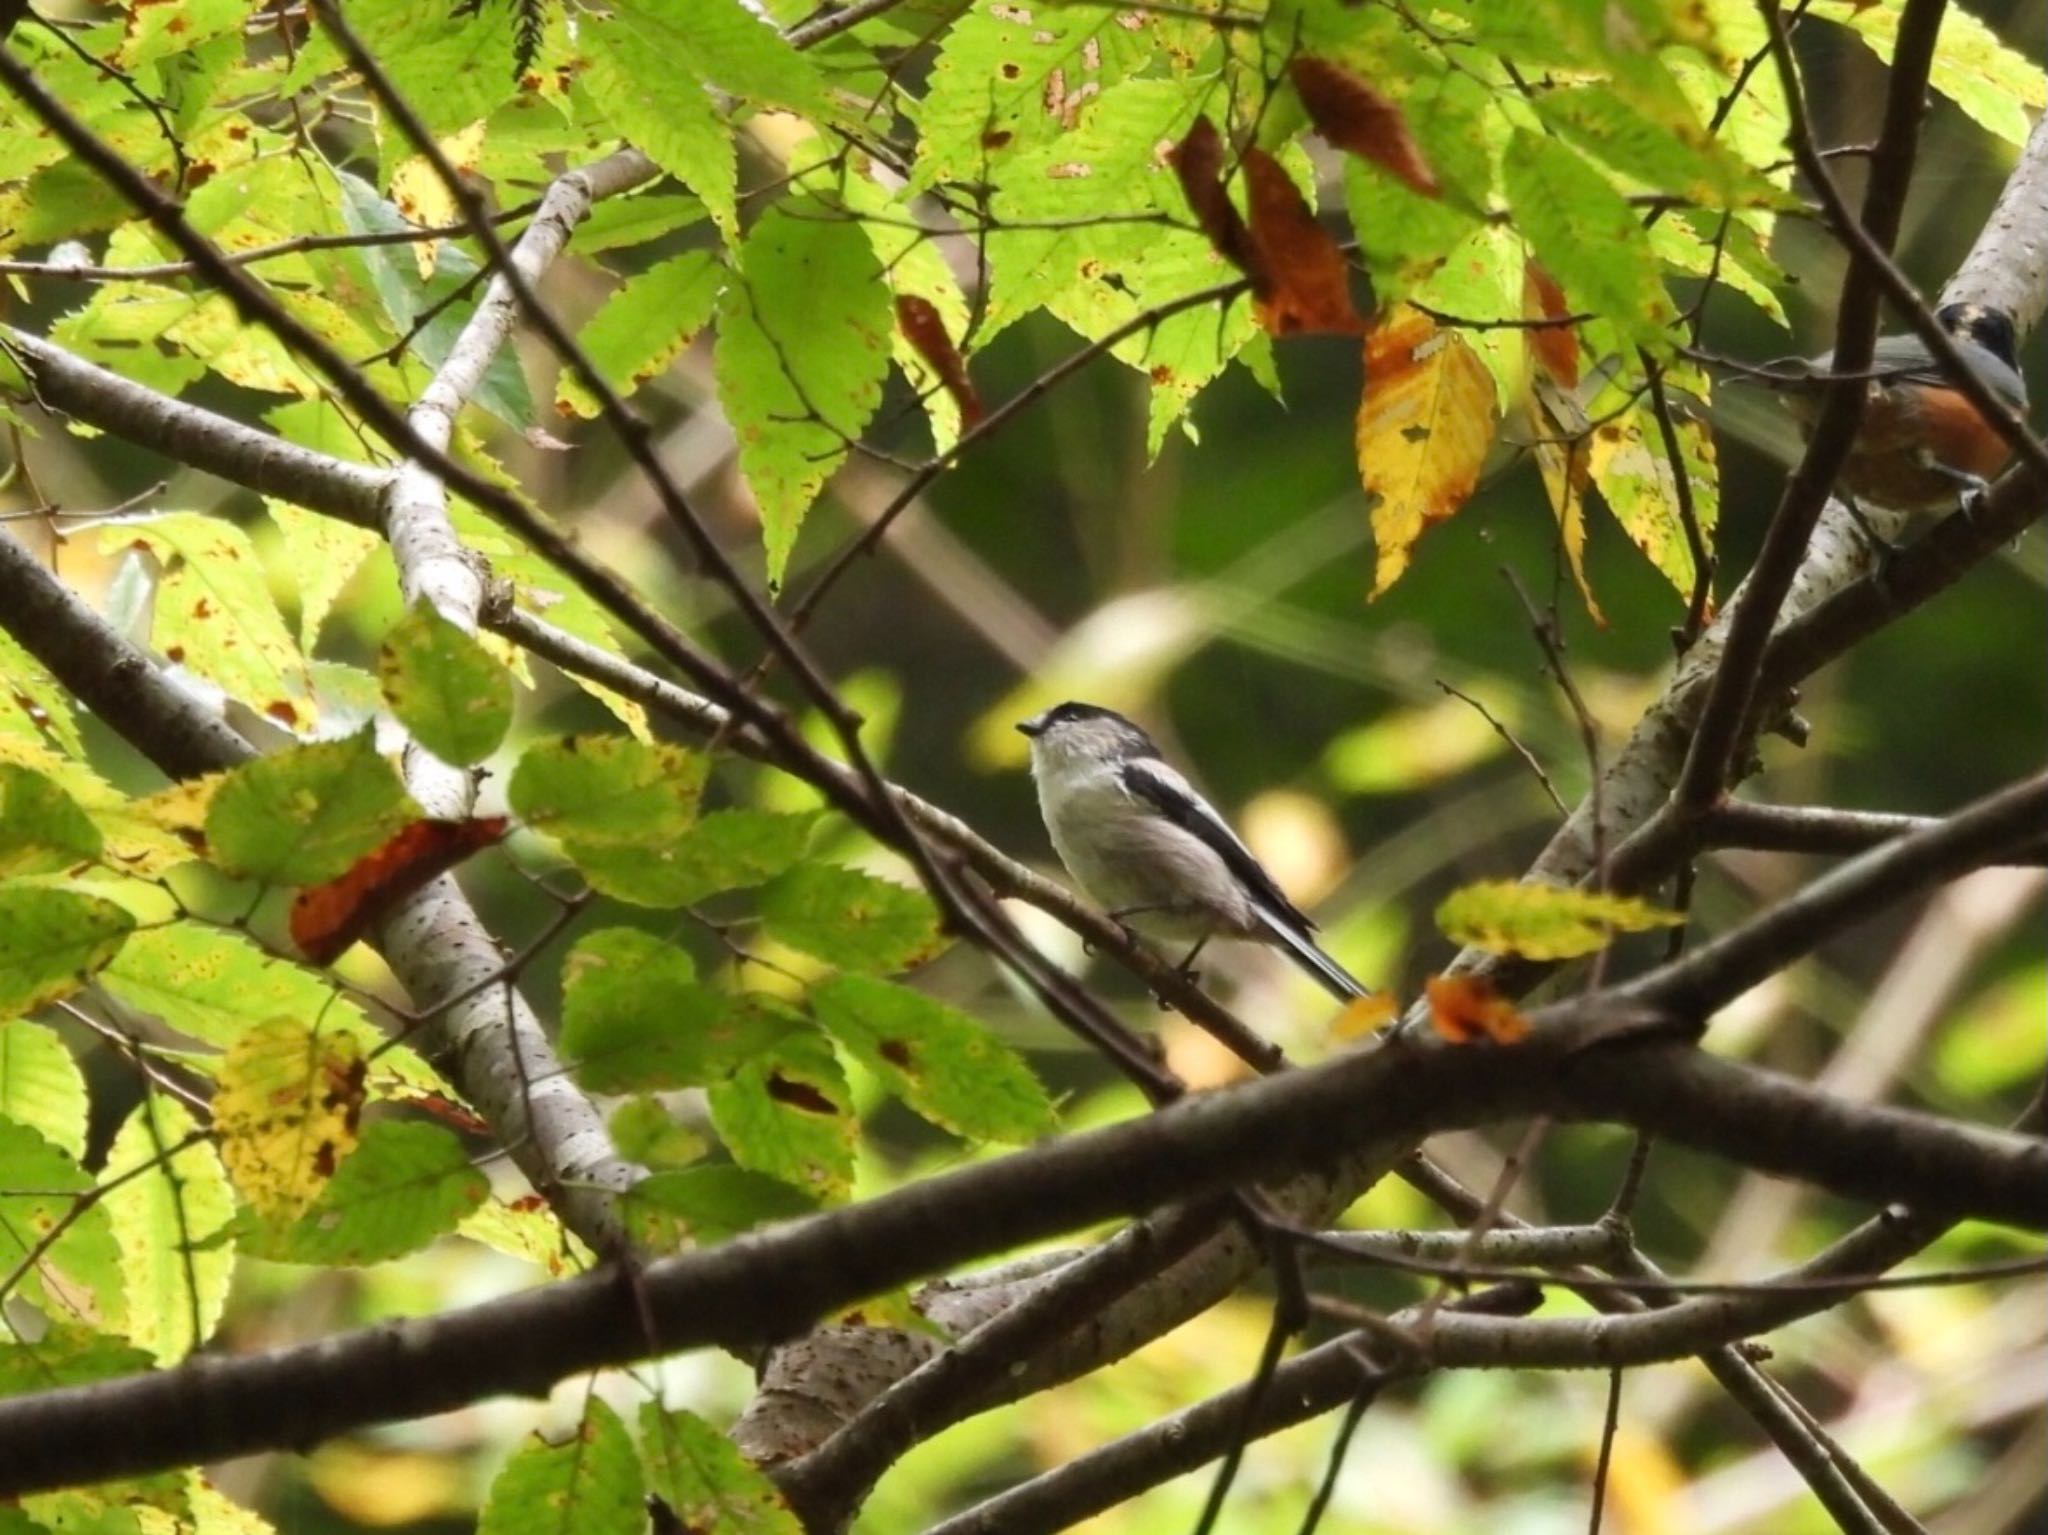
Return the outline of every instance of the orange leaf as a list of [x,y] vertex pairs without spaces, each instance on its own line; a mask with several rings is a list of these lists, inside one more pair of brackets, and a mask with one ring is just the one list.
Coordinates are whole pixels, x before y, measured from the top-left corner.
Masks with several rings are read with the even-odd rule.
[[295,945],[314,963],[325,965],[341,955],[353,942],[387,914],[395,904],[479,850],[503,839],[508,823],[502,816],[459,821],[415,820],[335,880],[303,889],[293,901],[288,925]]
[[1348,266],[1334,239],[1317,220],[1294,182],[1274,158],[1258,148],[1247,148],[1242,159],[1249,191],[1251,237],[1268,284],[1266,292],[1255,291],[1257,315],[1265,329],[1276,336],[1313,332],[1356,335],[1364,328],[1351,299]]
[[1365,389],[1357,422],[1356,447],[1362,483],[1376,498],[1370,517],[1377,549],[1374,596],[1390,587],[1409,564],[1412,547],[1427,527],[1452,515],[1474,491],[1493,438],[1495,391],[1490,371],[1472,347],[1453,331],[1443,330],[1418,310],[1402,304],[1387,312],[1373,326],[1365,342]]
[[[1578,333],[1574,327],[1566,325],[1548,325],[1532,328],[1529,333],[1532,348],[1537,361],[1549,376],[1566,390],[1576,389],[1580,376],[1580,351]],[[1572,312],[1561,288],[1540,264],[1531,259],[1524,262],[1524,316],[1531,319],[1562,320]]]
[[1391,993],[1379,992],[1356,998],[1346,1004],[1331,1025],[1331,1035],[1338,1040],[1352,1040],[1379,1029],[1393,1020],[1399,1011],[1396,1000]]
[[958,407],[962,425],[970,428],[982,418],[984,411],[964,362],[946,331],[942,317],[930,301],[920,296],[904,294],[895,299],[897,322],[902,334],[933,371]]
[[1483,1039],[1502,1045],[1513,1045],[1527,1036],[1529,1023],[1510,1002],[1498,995],[1489,981],[1477,975],[1431,976],[1424,985],[1433,1025],[1438,1033],[1453,1044],[1470,1044]]
[[1290,66],[1293,81],[1316,131],[1330,144],[1380,167],[1423,196],[1438,197],[1442,187],[1411,133],[1399,107],[1348,70],[1327,60],[1305,56],[1296,58]]
[[1223,185],[1224,151],[1220,133],[1206,116],[1196,120],[1181,143],[1173,150],[1172,161],[1181,189],[1213,249],[1252,279],[1255,295],[1263,296],[1269,285],[1262,270],[1250,233]]

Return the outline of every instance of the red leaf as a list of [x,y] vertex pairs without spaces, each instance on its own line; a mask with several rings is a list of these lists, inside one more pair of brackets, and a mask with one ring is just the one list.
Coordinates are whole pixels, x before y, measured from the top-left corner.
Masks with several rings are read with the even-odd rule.
[[963,427],[970,427],[980,420],[984,412],[964,362],[946,330],[942,318],[933,304],[921,296],[907,294],[896,297],[895,306],[899,329],[919,355],[933,370],[958,407]]
[[1329,143],[1382,168],[1421,195],[1438,197],[1442,187],[1411,133],[1399,107],[1343,67],[1326,60],[1305,56],[1296,58],[1290,66],[1293,81],[1316,131]]
[[1245,150],[1243,161],[1249,192],[1251,234],[1267,284],[1267,292],[1255,291],[1257,317],[1270,334],[1283,335],[1311,332],[1356,335],[1364,328],[1351,299],[1348,266],[1334,239],[1318,222],[1291,178],[1273,157],[1255,147]]
[[288,926],[295,945],[315,964],[329,964],[403,899],[474,853],[503,839],[509,824],[503,816],[459,821],[419,820],[410,824],[335,880],[303,889],[293,902]]
[[1436,1031],[1453,1044],[1470,1044],[1483,1039],[1502,1045],[1513,1045],[1528,1034],[1529,1023],[1509,1001],[1498,996],[1490,982],[1477,975],[1439,976],[1429,977],[1424,987]]
[[1224,150],[1220,133],[1207,117],[1198,118],[1173,153],[1173,163],[1180,186],[1212,248],[1251,279],[1255,295],[1262,297],[1269,287],[1249,231],[1224,187]]
[[[1548,375],[1567,391],[1575,389],[1580,377],[1579,338],[1575,327],[1559,324],[1532,328],[1529,333],[1532,348],[1537,361]],[[1540,264],[1532,259],[1525,261],[1523,302],[1525,317],[1532,319],[1562,320],[1572,313],[1562,289]]]

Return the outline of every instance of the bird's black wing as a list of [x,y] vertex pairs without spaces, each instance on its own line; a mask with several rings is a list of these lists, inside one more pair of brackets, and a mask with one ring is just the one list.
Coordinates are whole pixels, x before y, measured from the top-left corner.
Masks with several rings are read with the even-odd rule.
[[1123,764],[1120,777],[1128,793],[1212,849],[1259,903],[1267,907],[1273,916],[1298,925],[1302,932],[1314,931],[1314,923],[1294,906],[1242,841],[1174,768],[1155,758],[1135,758]]

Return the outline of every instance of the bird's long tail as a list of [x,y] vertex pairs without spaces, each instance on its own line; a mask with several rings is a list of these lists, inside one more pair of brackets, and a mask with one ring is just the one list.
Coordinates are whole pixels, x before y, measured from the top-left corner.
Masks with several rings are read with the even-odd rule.
[[1371,995],[1371,991],[1319,948],[1312,938],[1295,923],[1259,907],[1255,908],[1257,916],[1277,944],[1288,952],[1302,968],[1339,1001],[1346,1001]]

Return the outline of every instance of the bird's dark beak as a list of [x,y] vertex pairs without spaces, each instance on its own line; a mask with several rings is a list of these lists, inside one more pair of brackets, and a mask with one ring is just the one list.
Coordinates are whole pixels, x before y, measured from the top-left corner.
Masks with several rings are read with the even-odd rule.
[[1031,738],[1035,738],[1042,734],[1045,728],[1044,716],[1040,715],[1016,723],[1015,728],[1019,733]]

